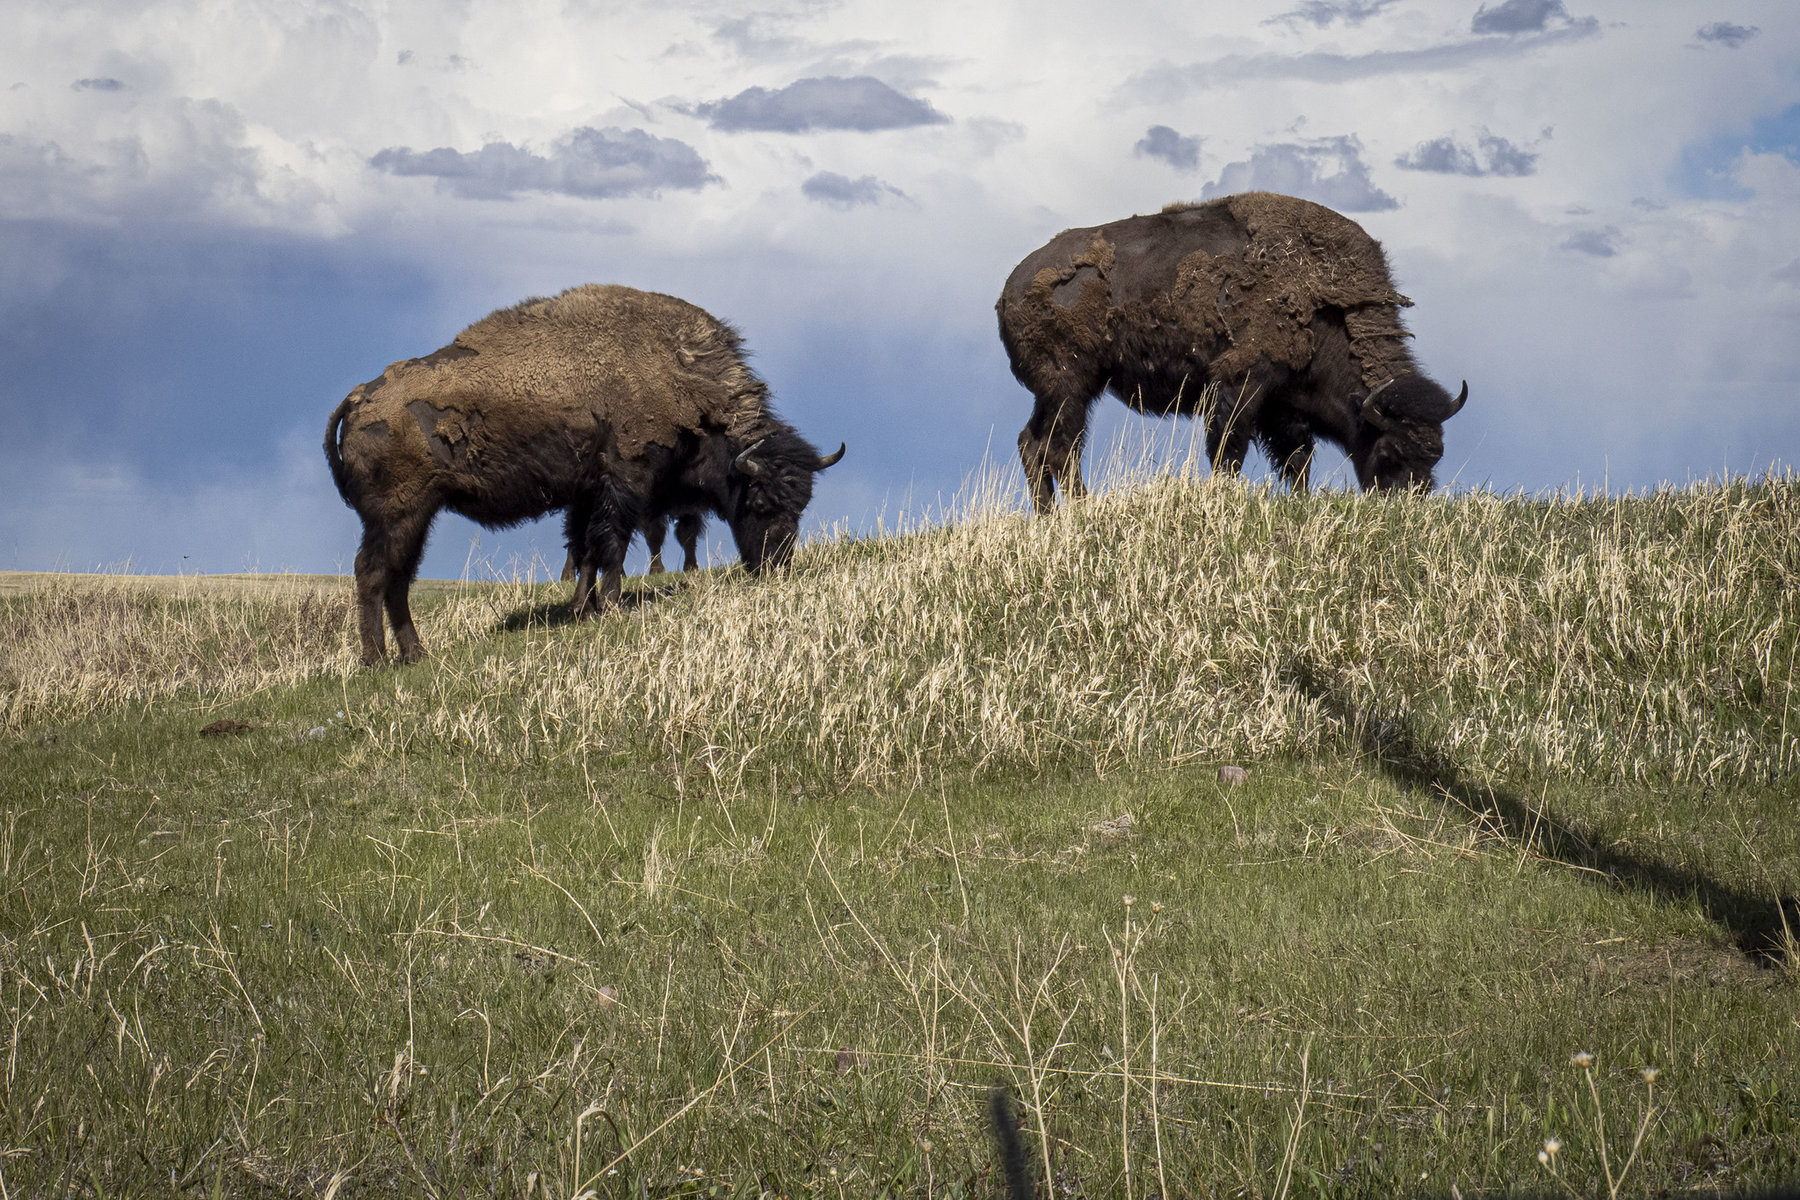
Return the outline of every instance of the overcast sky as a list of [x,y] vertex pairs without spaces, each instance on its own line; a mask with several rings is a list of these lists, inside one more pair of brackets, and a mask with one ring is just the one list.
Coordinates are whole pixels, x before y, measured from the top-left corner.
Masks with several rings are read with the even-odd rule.
[[[1425,369],[1472,399],[1448,427],[1440,477],[1456,486],[1633,488],[1800,463],[1800,21],[1791,0],[1191,0],[1144,4],[811,2],[746,11],[738,4],[569,0],[10,0],[0,52],[0,569],[349,570],[360,526],[333,491],[319,445],[332,406],[392,360],[425,354],[492,309],[589,280],[675,293],[740,326],[782,413],[822,448],[848,442],[848,457],[822,477],[807,526],[864,529],[957,490],[988,453],[1018,478],[1014,441],[1032,402],[1009,374],[991,308],[1010,267],[1060,230],[1253,187],[1299,194],[1347,212],[1386,244]],[[472,561],[562,557],[555,521],[497,535],[447,515],[435,528],[423,573],[455,577]],[[1106,398],[1095,409],[1100,441],[1151,426]]]

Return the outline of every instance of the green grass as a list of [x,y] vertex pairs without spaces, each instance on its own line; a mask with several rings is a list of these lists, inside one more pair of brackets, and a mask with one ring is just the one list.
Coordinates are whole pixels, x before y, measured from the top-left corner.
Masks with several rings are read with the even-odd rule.
[[[711,571],[600,622],[561,624],[562,587],[464,584],[420,597],[428,663],[359,671],[343,585],[184,591],[70,580],[0,600],[0,1071],[0,1186],[8,1196],[987,1195],[1000,1191],[981,1103],[995,1081],[1020,1096],[1034,1171],[1061,1195],[1339,1196],[1571,1190],[1583,1196],[1761,1185],[1799,1179],[1799,718],[1792,703],[1800,595],[1800,483],[1788,478],[1621,498],[1291,496],[1173,477],[1029,521],[993,505],[905,537],[815,545],[778,580]],[[220,716],[252,726],[235,736],[200,736]]]

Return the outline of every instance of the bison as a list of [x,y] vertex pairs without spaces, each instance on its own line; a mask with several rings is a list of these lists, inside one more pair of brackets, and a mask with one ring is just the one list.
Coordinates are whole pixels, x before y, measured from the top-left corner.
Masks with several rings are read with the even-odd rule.
[[391,364],[379,378],[355,387],[329,418],[324,448],[337,490],[364,523],[355,569],[363,662],[384,659],[383,605],[404,661],[424,654],[407,603],[430,525],[442,508],[498,529],[563,508],[569,549],[579,569],[573,611],[583,617],[620,601],[624,553],[635,530],[670,513],[711,512],[728,522],[744,565],[753,572],[783,565],[791,556],[816,473],[841,459],[844,449],[825,457],[772,411],[766,385],[746,366],[740,335],[729,325],[675,297],[618,286],[586,285],[496,311],[432,354]]
[[[684,553],[683,572],[695,571],[698,566],[697,544],[704,527],[704,512],[697,510],[686,510],[672,515],[676,516],[676,538]],[[668,522],[666,514],[646,518],[641,529],[650,557],[646,575],[662,574],[667,571],[661,556],[668,532]],[[567,555],[560,578],[566,582],[578,577],[578,567],[575,555],[571,552]]]
[[1035,395],[1034,410],[1018,441],[1035,508],[1048,512],[1058,488],[1068,497],[1084,494],[1080,458],[1090,404],[1105,389],[1141,413],[1198,415],[1204,420],[1208,454],[1217,469],[1240,470],[1253,438],[1293,489],[1305,491],[1316,437],[1345,450],[1364,489],[1410,486],[1428,490],[1443,450],[1442,424],[1464,406],[1468,384],[1454,397],[1418,370],[1398,310],[1412,302],[1395,290],[1382,249],[1359,225],[1323,206],[1292,197],[1254,191],[1062,233],[1014,268],[996,305],[1000,334],[1016,378]]

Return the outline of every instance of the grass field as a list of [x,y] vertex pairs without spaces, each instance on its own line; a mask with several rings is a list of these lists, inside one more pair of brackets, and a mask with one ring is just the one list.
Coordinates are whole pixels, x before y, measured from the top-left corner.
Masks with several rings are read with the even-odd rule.
[[422,588],[415,605],[431,660],[408,668],[360,670],[346,582],[288,576],[268,584],[67,577],[0,592],[0,1196],[998,1196],[1000,1184],[981,1106],[995,1082],[1019,1096],[1035,1178],[1057,1197],[1702,1193],[1800,1180],[1800,703],[1800,481],[1788,476],[1628,497],[1310,496],[1178,473],[1028,520],[988,488],[949,521],[890,537],[816,543],[779,579],[716,571],[640,590],[625,612],[571,625],[562,585],[460,584]]

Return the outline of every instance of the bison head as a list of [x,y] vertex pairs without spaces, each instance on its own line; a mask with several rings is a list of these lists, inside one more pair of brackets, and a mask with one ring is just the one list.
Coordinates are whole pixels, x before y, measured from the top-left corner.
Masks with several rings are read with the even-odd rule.
[[785,565],[791,557],[797,538],[800,518],[811,498],[815,474],[842,459],[846,447],[822,458],[811,444],[790,429],[773,433],[751,445],[734,457],[732,475],[732,504],[728,519],[743,564],[752,572]]
[[1350,454],[1362,489],[1412,487],[1429,491],[1434,485],[1434,468],[1443,455],[1442,423],[1461,410],[1469,392],[1465,381],[1458,396],[1452,397],[1442,386],[1423,376],[1408,373],[1373,388],[1361,405],[1362,432]]

